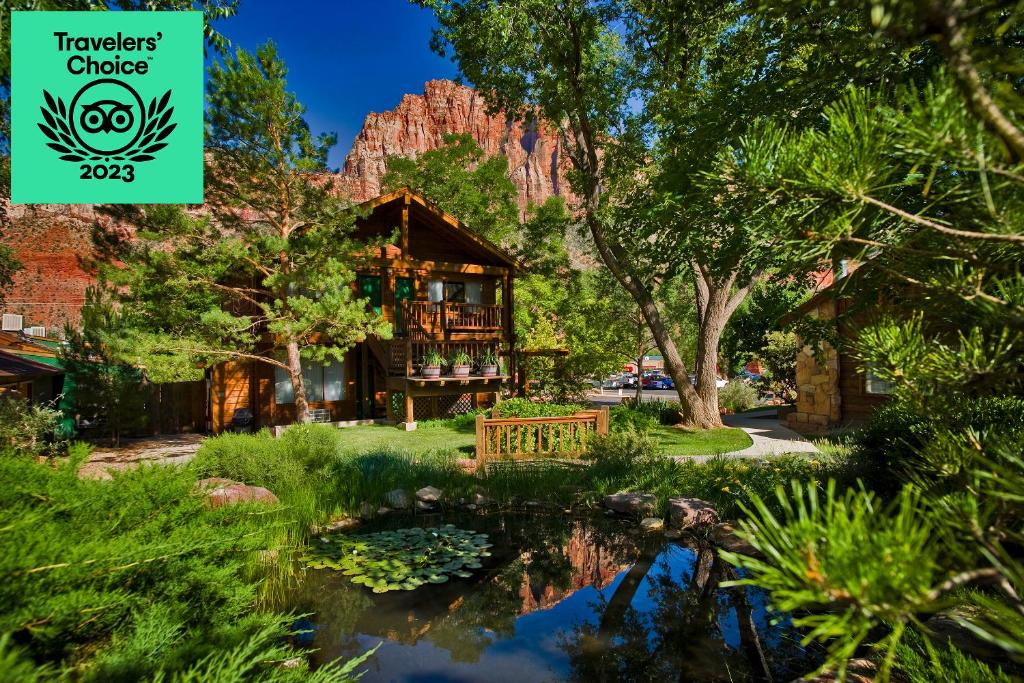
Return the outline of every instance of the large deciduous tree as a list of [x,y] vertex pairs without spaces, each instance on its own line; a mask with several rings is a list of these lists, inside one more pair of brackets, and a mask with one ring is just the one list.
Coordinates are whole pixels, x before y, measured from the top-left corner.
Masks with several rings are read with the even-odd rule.
[[[687,425],[704,428],[720,426],[716,385],[718,346],[726,324],[755,284],[780,266],[774,237],[751,229],[746,219],[761,206],[725,202],[696,181],[711,167],[718,149],[736,140],[759,114],[801,122],[813,121],[836,88],[857,73],[855,59],[840,61],[847,69],[828,78],[808,78],[818,89],[800,85],[816,68],[810,57],[822,54],[817,38],[792,34],[790,21],[765,15],[755,19],[743,10],[745,3],[675,0],[671,2],[570,0],[553,3],[542,0],[418,0],[435,11],[440,26],[433,42],[439,51],[451,48],[463,74],[495,105],[524,116],[542,116],[557,125],[574,171],[572,179],[584,222],[600,258],[642,314],[674,380]],[[691,386],[686,355],[656,294],[660,286],[683,272],[692,279],[698,329],[693,350],[696,383]],[[874,78],[884,70],[873,63],[865,73]],[[850,18],[845,16],[833,29],[844,30]]]
[[334,193],[326,170],[327,152],[334,143],[334,135],[313,136],[303,117],[304,109],[286,86],[286,68],[269,42],[254,55],[243,51],[211,67],[208,86],[205,212],[190,216],[175,207],[152,207],[133,218],[140,227],[137,238],[116,243],[113,252],[127,267],[106,267],[105,274],[126,292],[122,299],[136,327],[130,344],[121,344],[123,354],[155,379],[175,379],[194,365],[247,359],[285,370],[292,383],[298,421],[310,419],[302,364],[340,361],[348,348],[372,334],[387,336],[391,328],[354,293],[355,268],[368,246],[353,239],[354,216],[345,201]]

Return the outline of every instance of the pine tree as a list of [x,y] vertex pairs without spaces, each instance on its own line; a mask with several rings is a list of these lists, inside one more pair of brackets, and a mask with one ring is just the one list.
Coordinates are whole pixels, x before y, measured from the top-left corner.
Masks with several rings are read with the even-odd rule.
[[126,358],[145,367],[155,381],[180,379],[200,366],[244,358],[285,370],[291,380],[299,422],[310,420],[303,363],[340,361],[348,349],[371,334],[389,336],[391,328],[353,292],[355,270],[369,246],[353,238],[355,217],[346,202],[335,193],[326,173],[327,153],[336,140],[332,134],[313,135],[303,117],[305,109],[287,89],[285,67],[270,42],[254,55],[241,50],[210,69],[208,87],[205,211],[189,214],[176,207],[151,207],[134,218],[141,227],[136,240],[120,242],[113,251],[127,267],[105,267],[107,278],[127,291],[123,301],[134,327],[122,347]]

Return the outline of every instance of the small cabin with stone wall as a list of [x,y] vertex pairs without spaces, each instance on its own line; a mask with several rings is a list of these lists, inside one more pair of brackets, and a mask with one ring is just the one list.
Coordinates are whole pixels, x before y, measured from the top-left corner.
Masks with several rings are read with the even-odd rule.
[[[315,420],[326,422],[377,419],[413,423],[418,419],[446,417],[500,400],[503,384],[513,372],[513,280],[518,262],[503,250],[472,232],[461,222],[408,189],[401,189],[360,205],[355,237],[368,242],[388,242],[375,248],[366,266],[358,271],[353,287],[393,328],[393,337],[387,340],[371,337],[349,350],[343,361],[320,365],[304,361],[305,382]],[[260,362],[226,362],[210,370],[210,421],[213,432],[224,431],[239,411],[250,416],[252,427],[272,427],[294,423],[295,409],[290,380],[284,371]],[[469,377],[424,377],[421,371],[424,356],[433,349],[448,359],[455,351],[464,351],[476,361]],[[487,350],[502,359],[504,372],[484,377],[479,361]]]
[[820,342],[817,348],[801,343],[796,360],[796,384],[797,398],[795,408],[787,417],[788,426],[802,432],[821,432],[838,427],[859,424],[867,421],[874,409],[887,400],[891,388],[867,368],[862,367],[849,352],[847,342],[855,339],[863,321],[862,315],[849,316],[851,300],[836,296],[834,289],[830,287],[820,292],[793,313],[783,319],[784,324],[805,316],[822,321],[834,321],[840,349],[825,341]]

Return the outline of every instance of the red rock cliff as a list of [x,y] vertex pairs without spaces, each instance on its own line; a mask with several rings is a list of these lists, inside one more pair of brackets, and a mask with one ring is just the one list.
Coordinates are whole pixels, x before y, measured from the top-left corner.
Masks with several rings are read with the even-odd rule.
[[529,202],[542,203],[550,196],[561,195],[571,200],[566,174],[569,165],[556,132],[546,125],[532,125],[510,120],[503,113],[489,114],[483,99],[474,89],[446,80],[435,80],[426,82],[423,95],[405,95],[394,111],[369,114],[348,155],[341,173],[340,187],[358,202],[380,195],[388,156],[413,157],[442,145],[446,134],[469,133],[488,156],[503,154],[508,158],[510,177],[518,189],[520,207],[524,210]]

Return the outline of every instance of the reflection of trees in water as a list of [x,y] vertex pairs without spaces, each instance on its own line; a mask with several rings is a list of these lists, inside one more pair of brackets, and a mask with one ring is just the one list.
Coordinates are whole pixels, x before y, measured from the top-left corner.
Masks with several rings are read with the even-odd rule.
[[[679,680],[694,681],[772,680],[772,666],[766,654],[746,588],[721,588],[722,581],[736,578],[732,567],[720,560],[712,547],[695,546],[691,548],[674,548],[662,554],[660,562],[650,553],[643,554],[629,570],[612,595],[593,606],[599,622],[578,624],[559,643],[570,659],[573,677],[578,680],[597,681]],[[654,607],[642,615],[632,604],[649,573],[647,596]],[[776,653],[779,664],[774,669],[788,669],[804,654],[797,646],[792,652]],[[672,570],[671,553],[692,553],[692,563],[681,572]],[[734,622],[738,628],[740,647],[734,650],[726,641],[723,624]],[[813,663],[806,668],[796,667],[799,672],[814,669]]]
[[633,545],[620,535],[599,534],[592,525],[580,520],[558,519],[557,526],[550,524],[551,519],[537,527],[517,529],[531,536],[520,547],[527,547],[499,570],[478,590],[470,594],[453,610],[434,625],[427,635],[432,643],[449,651],[455,661],[476,662],[495,640],[514,636],[516,619],[524,614],[540,609],[548,609],[583,587],[607,585],[624,567],[620,559],[624,549]]

